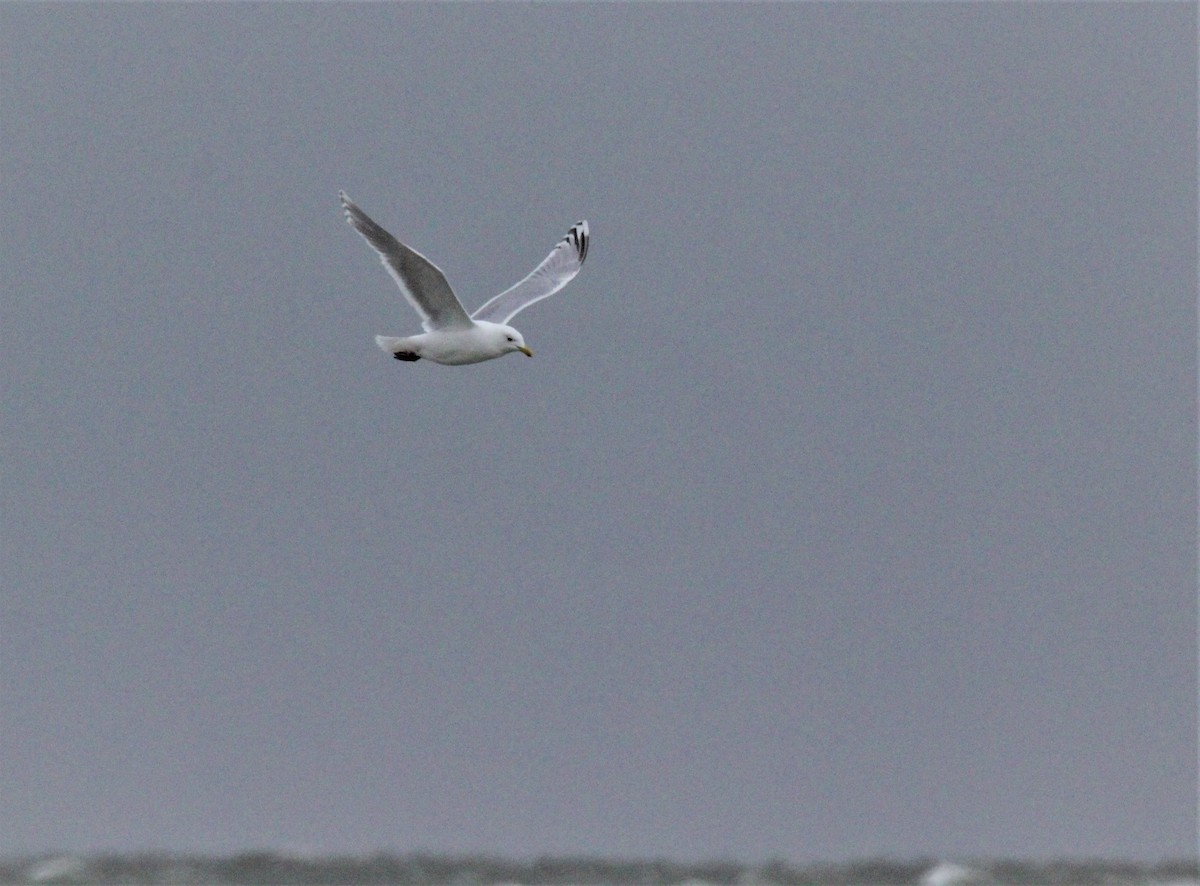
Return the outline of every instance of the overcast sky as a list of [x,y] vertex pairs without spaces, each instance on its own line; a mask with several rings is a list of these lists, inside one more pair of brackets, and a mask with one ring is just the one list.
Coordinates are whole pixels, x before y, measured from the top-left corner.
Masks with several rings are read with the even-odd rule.
[[[0,853],[48,848],[559,853],[809,861],[875,854],[1168,856],[1194,853],[1196,777],[1196,4],[582,5],[6,5],[0,6],[0,277],[3,289],[3,589],[0,607]],[[372,336],[419,332],[418,320],[337,206],[341,187],[395,235],[438,262],[470,310],[527,273],[578,218],[592,226],[587,266],[567,289],[514,321],[536,353],[463,368],[388,360]]]

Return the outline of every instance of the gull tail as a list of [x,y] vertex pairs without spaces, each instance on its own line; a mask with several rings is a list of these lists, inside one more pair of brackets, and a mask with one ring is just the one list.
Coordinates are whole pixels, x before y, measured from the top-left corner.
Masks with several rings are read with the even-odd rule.
[[421,359],[420,355],[409,349],[404,338],[379,335],[374,338],[378,346],[384,351],[392,355],[397,360],[412,362]]

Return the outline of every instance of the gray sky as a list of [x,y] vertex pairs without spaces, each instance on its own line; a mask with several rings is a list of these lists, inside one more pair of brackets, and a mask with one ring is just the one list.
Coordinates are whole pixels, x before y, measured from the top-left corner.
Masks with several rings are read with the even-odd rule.
[[[1196,771],[1196,4],[1122,5],[0,5],[4,419],[0,850],[124,848],[563,852],[808,861],[871,854],[1164,856],[1194,852]],[[515,321],[536,353],[469,367],[395,363],[375,349],[373,335],[418,332],[417,319],[338,208],[338,189],[443,268],[469,309],[526,274],[579,217],[594,236],[582,275]]]

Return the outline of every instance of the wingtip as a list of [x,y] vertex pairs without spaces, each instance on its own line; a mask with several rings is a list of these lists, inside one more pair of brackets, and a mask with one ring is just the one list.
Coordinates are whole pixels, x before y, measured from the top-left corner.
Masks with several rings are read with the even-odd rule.
[[343,190],[339,190],[339,198],[346,221],[354,227],[354,218],[351,210],[357,209],[356,205]]
[[580,219],[572,228],[567,237],[572,240],[579,254],[579,260],[581,264],[585,261],[588,250],[589,240],[589,230],[587,220]]

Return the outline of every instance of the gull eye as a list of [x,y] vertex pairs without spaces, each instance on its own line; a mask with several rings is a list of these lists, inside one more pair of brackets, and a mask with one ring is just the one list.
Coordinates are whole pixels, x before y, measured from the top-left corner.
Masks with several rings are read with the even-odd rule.
[[508,336],[507,339],[507,341],[512,342],[515,340],[510,336]]

